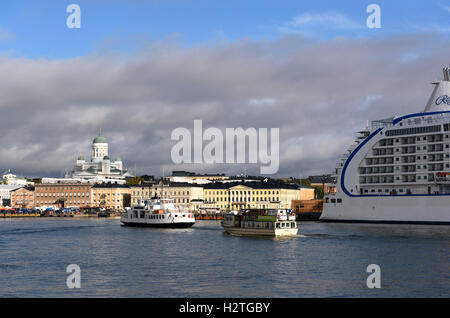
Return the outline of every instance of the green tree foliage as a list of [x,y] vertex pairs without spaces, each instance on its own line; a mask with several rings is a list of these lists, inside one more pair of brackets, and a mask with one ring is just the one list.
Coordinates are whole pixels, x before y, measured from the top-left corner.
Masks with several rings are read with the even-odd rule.
[[144,180],[144,178],[139,176],[137,176],[135,177],[127,178],[126,180],[126,184],[129,185],[140,185]]
[[307,179],[300,179],[299,181],[300,185],[309,186],[311,186],[311,184],[309,180]]
[[314,194],[315,192],[315,198],[318,199],[323,199],[324,195],[324,190],[322,186],[313,186],[314,190],[315,188]]

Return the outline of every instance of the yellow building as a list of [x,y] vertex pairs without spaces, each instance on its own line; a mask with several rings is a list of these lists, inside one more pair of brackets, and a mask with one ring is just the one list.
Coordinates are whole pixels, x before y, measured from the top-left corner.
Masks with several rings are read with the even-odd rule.
[[218,209],[226,211],[245,209],[261,209],[265,208],[276,209],[274,208],[290,209],[293,200],[307,199],[315,197],[313,188],[291,184],[285,184],[268,181],[266,182],[247,182],[241,183],[237,182],[205,184],[203,190],[204,204],[200,207],[205,210],[212,209]]
[[92,186],[91,191],[91,207],[97,207],[104,208],[110,210],[121,210],[125,207],[130,207],[130,196],[131,190],[129,186],[124,184],[103,183]]
[[131,205],[137,205],[140,200],[145,200],[157,196],[157,197],[170,198],[174,200],[174,204],[176,208],[186,208],[192,211],[196,210],[199,202],[203,202],[203,190],[202,186],[188,183],[166,182],[161,182],[151,185],[142,185],[132,186],[131,191]]

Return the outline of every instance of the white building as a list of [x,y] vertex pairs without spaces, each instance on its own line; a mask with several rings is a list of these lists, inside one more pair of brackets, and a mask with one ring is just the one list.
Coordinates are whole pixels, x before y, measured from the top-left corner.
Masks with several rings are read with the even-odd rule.
[[86,161],[83,156],[79,156],[73,170],[70,174],[66,174],[66,178],[86,179],[93,180],[97,182],[107,182],[112,180],[115,181],[119,179],[123,180],[127,177],[130,177],[134,176],[124,169],[122,161],[120,157],[116,157],[113,162],[110,160],[108,150],[108,143],[105,137],[101,135],[101,131],[100,129],[99,134],[93,141],[92,146],[92,156],[91,161]]
[[10,205],[11,191],[23,187],[19,185],[0,184],[0,205],[2,206],[6,205]]
[[29,182],[24,178],[19,178],[9,170],[2,174],[2,180],[7,183],[5,184],[11,185],[15,185],[24,186],[28,184],[32,186],[33,182]]

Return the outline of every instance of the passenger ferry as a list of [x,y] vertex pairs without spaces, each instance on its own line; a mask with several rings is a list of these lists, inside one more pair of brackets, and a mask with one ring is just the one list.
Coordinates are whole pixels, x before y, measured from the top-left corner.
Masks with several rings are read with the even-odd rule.
[[346,152],[335,169],[336,194],[325,196],[323,212],[321,216],[321,221],[362,222],[408,223],[450,224],[450,68],[444,68],[444,79],[433,83],[434,88],[425,108],[422,112],[372,121],[371,125],[358,133],[355,142]]
[[295,221],[295,214],[288,210],[279,209],[277,210],[247,210],[243,212],[232,212],[225,215],[221,225],[228,234],[239,235],[266,236],[293,236],[297,234],[298,230],[297,224]]
[[136,206],[121,215],[121,222],[126,226],[158,227],[161,228],[185,228],[192,227],[195,223],[195,216],[187,210],[176,209],[172,199],[153,198],[153,199],[141,202]]

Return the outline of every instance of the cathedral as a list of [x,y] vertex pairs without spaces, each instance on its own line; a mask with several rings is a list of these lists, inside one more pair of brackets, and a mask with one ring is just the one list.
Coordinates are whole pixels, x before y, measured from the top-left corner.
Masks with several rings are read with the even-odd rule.
[[110,160],[108,150],[108,143],[106,138],[101,135],[101,128],[99,134],[93,141],[92,146],[92,157],[91,161],[86,161],[83,156],[79,156],[76,162],[76,164],[72,172],[66,175],[67,178],[72,178],[87,179],[95,181],[106,181],[109,179],[124,179],[127,177],[132,177],[133,175],[123,168],[123,163],[120,157],[116,157],[113,162]]

